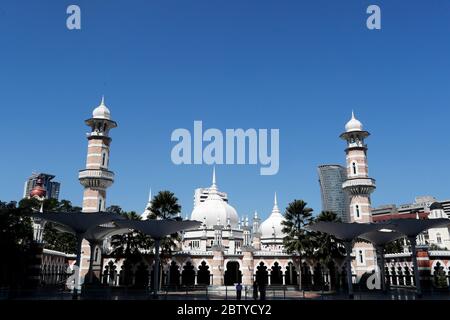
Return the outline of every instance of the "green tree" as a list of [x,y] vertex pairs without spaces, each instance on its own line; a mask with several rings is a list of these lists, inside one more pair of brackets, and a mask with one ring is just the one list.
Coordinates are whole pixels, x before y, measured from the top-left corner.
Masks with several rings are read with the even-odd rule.
[[[404,239],[404,238],[401,239],[398,239],[391,242],[385,245],[385,254],[403,253]],[[407,245],[409,245],[409,240],[407,240]]]
[[[77,243],[76,238],[73,234],[61,232],[56,229],[54,224],[47,222],[45,226],[44,233],[44,247],[48,249],[68,253],[76,253],[77,248]],[[69,200],[63,200],[59,201],[55,199],[45,199],[43,205],[44,212],[64,213],[68,213],[81,212],[81,208],[73,205]]]
[[[324,233],[318,232],[313,233],[314,253],[314,258],[324,265],[328,266],[332,263],[335,258],[341,258],[345,256],[345,249],[341,241],[331,235]],[[337,215],[337,214],[331,211],[323,211],[313,220],[316,222],[322,221],[331,222],[341,222],[341,219]]]
[[26,278],[28,250],[32,241],[32,231],[31,220],[29,216],[31,212],[31,206],[22,207],[18,207],[16,202],[10,202],[8,203],[0,201],[0,242],[2,251],[3,259],[0,259],[0,285],[6,285],[14,288],[23,285]]
[[[76,246],[77,244],[75,236],[71,234],[58,231],[53,223],[47,222],[45,225],[43,238],[44,242],[44,248],[67,253],[76,253]],[[69,200],[63,200],[59,201],[56,199],[45,199],[43,203],[43,211],[53,213],[63,212],[65,213],[80,212],[82,208],[73,205]],[[19,203],[19,208],[32,212],[36,212],[40,210],[41,206],[40,202],[34,198],[29,199],[24,197]]]
[[[165,190],[166,191],[161,191],[153,197],[150,208],[147,208],[150,210],[149,219],[163,219],[176,220],[178,221],[183,220],[178,216],[181,212],[181,207],[178,202],[178,198],[172,192]],[[161,239],[161,253],[170,254],[172,251],[181,240],[181,237],[179,233],[175,233]]]
[[[113,249],[111,255],[116,258],[116,260],[123,258],[128,261],[134,263],[138,263],[142,258],[142,253],[149,250],[153,247],[153,242],[151,238],[142,233],[138,231],[131,231],[131,232],[123,234],[113,236],[111,239],[111,245]],[[107,212],[113,212],[121,214],[128,220],[141,220],[141,217],[133,211],[129,212],[125,212],[118,206],[112,206],[107,208]]]
[[[311,257],[313,253],[313,244],[311,234],[312,233],[305,228],[312,222],[312,215],[313,209],[307,207],[307,203],[302,200],[295,200],[289,204],[284,213],[284,219],[282,222],[283,227],[282,232],[286,235],[283,240],[283,245],[288,253],[298,255],[299,259],[299,264],[296,268],[301,276],[301,264],[302,258]],[[301,279],[299,284],[301,287]]]

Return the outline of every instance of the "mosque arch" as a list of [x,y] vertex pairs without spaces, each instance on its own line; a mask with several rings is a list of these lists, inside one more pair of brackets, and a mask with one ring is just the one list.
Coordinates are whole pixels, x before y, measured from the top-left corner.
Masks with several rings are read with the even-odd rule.
[[203,260],[198,267],[197,276],[197,283],[200,285],[210,285],[210,276],[211,274],[209,270],[209,266],[207,265],[206,261]]
[[447,275],[445,271],[445,266],[442,262],[438,261],[435,264],[434,268],[432,269],[433,275],[434,285],[438,288],[444,288],[448,287]]
[[179,286],[180,284],[180,268],[176,261],[172,261],[170,264],[168,272],[169,278],[168,284],[170,285]]
[[142,260],[141,262],[137,267],[135,273],[135,287],[140,288],[144,288],[148,287],[149,283],[149,278],[150,274],[148,268],[149,266],[145,263]]
[[189,261],[191,260],[187,261],[183,267],[181,275],[182,281],[182,285],[187,286],[193,286],[195,283],[195,268],[191,261]]
[[271,268],[270,274],[271,284],[274,285],[278,285],[283,284],[283,275],[281,267],[278,261],[275,261]]
[[226,263],[226,268],[224,274],[224,285],[226,286],[233,285],[236,283],[241,283],[242,281],[242,273],[240,269],[240,265],[238,261],[234,260],[231,260]]
[[295,264],[291,261],[290,261],[285,268],[285,284],[288,285],[297,285],[298,283],[298,273],[296,269]]
[[318,262],[313,268],[313,279],[314,289],[317,290],[321,290],[324,284],[323,278],[324,274],[323,273],[323,269],[322,265]]
[[256,268],[255,279],[258,284],[262,284],[267,285],[268,281],[268,274],[267,267],[263,261],[261,261]]
[[305,288],[311,288],[312,286],[312,276],[311,266],[305,262],[303,262],[301,266],[301,277],[302,287]]

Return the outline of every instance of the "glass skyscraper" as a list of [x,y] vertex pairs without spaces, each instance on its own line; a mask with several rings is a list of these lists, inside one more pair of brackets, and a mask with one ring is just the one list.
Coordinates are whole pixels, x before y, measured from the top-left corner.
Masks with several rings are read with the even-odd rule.
[[320,165],[318,168],[319,182],[321,190],[322,208],[323,211],[333,211],[341,218],[343,222],[349,222],[349,201],[348,196],[342,188],[342,184],[347,180],[347,169],[340,165]]
[[56,177],[54,175],[43,173],[33,173],[31,177],[26,181],[24,187],[23,198],[28,198],[31,191],[36,185],[38,178],[42,178],[44,188],[46,189],[46,199],[54,199],[58,200],[60,191],[60,183],[55,181],[51,181]]

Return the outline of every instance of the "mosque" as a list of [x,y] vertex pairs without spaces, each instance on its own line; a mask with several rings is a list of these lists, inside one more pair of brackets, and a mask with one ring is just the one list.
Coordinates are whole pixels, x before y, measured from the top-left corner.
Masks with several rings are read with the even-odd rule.
[[[194,192],[194,204],[190,219],[200,221],[201,225],[198,229],[185,231],[180,242],[169,257],[162,257],[162,286],[198,285],[221,286],[240,282],[245,285],[252,285],[254,281],[274,286],[280,285],[293,286],[301,283],[303,288],[325,283],[329,283],[336,288],[345,281],[345,265],[343,260],[335,261],[333,266],[320,266],[317,262],[287,253],[283,245],[283,215],[280,211],[275,193],[272,212],[263,222],[256,211],[251,220],[240,217],[227,193],[219,190],[214,169],[211,186],[206,188],[197,188]],[[340,136],[346,143],[346,164],[347,178],[341,186],[348,196],[349,212],[346,222],[366,223],[383,221],[389,219],[413,217],[431,219],[443,217],[450,213],[449,200],[441,204],[430,198],[426,204],[415,204],[411,206],[372,208],[370,196],[376,187],[375,180],[370,177],[368,171],[366,138],[370,135],[352,112],[352,116],[345,126],[345,131]],[[79,171],[79,181],[84,188],[83,199],[83,213],[105,211],[108,188],[114,183],[114,172],[109,169],[109,163],[111,142],[110,130],[117,127],[117,123],[111,119],[111,114],[102,97],[100,105],[94,109],[92,116],[84,122],[92,129],[87,135],[88,148],[85,168]],[[113,286],[121,285],[146,286],[151,285],[154,262],[152,253],[145,253],[143,261],[130,266],[125,260],[110,256],[111,248],[108,241],[93,247],[94,253],[91,258],[90,247],[84,240],[81,262],[81,283],[90,266],[103,284]],[[418,237],[419,268],[423,278],[450,273],[450,234],[448,228],[432,229]],[[402,253],[386,254],[386,273],[391,284],[411,285],[411,254],[406,245]],[[353,245],[352,258],[352,271],[355,283],[365,275],[372,272],[377,264],[375,250],[371,244],[356,241]],[[41,270],[47,283],[49,274],[54,281],[53,270],[63,270],[65,263],[74,264],[73,256],[44,249]],[[43,198],[38,184],[30,193],[30,197]],[[141,218],[147,219],[151,202],[151,195]],[[428,246],[433,245],[441,247],[437,249]]]
[[[276,193],[272,210],[268,218],[262,222],[256,211],[250,222],[248,218],[239,218],[238,212],[230,203],[227,193],[219,191],[214,170],[211,187],[196,189],[194,196],[194,206],[190,219],[203,222],[198,229],[184,232],[181,242],[167,262],[163,266],[163,284],[170,285],[231,285],[238,282],[249,285],[256,281],[270,285],[296,285],[299,281],[299,274],[310,273],[315,268],[311,262],[300,260],[298,256],[287,253],[283,246],[283,216],[278,206]],[[109,168],[111,138],[108,133],[118,125],[111,118],[110,111],[102,98],[100,105],[94,109],[92,117],[85,122],[92,130],[87,134],[88,144],[86,168],[79,171],[79,179],[84,188],[83,205],[83,212],[96,212],[105,210],[107,188],[114,183],[114,174]],[[375,181],[368,176],[367,147],[363,140],[370,135],[352,113],[352,118],[346,125],[341,138],[347,142],[346,155],[348,179],[342,186],[349,196],[351,222],[372,222],[370,199],[370,194],[375,190]],[[354,245],[354,268],[359,276],[374,269],[374,248],[364,242]],[[125,269],[122,260],[117,261],[107,255],[107,249],[105,255],[92,262],[96,271],[103,274]],[[86,273],[90,257],[89,246],[85,244],[83,248],[82,270]],[[152,269],[152,258],[139,267]],[[149,202],[143,215],[144,220],[148,214]],[[336,268],[343,269],[342,262],[337,262]],[[101,251],[105,252],[105,248],[96,248]]]

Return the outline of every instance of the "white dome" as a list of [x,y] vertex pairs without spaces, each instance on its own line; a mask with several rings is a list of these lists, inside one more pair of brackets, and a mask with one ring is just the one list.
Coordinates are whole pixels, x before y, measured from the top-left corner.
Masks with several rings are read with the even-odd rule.
[[271,239],[275,238],[280,239],[284,238],[284,235],[282,231],[283,227],[282,222],[284,218],[279,209],[277,205],[277,199],[275,194],[274,206],[271,214],[260,226],[261,239]]
[[361,122],[355,118],[353,111],[352,112],[352,117],[350,121],[349,120],[345,126],[346,133],[347,132],[357,131],[361,131],[363,130],[363,126]]
[[102,119],[104,119],[111,120],[110,111],[104,103],[104,97],[102,97],[102,100],[100,105],[93,110],[93,118]]
[[213,184],[210,189],[210,192],[208,196],[205,201],[196,206],[192,212],[191,216],[191,220],[193,220],[205,222],[207,227],[211,228],[219,223],[225,226],[228,224],[228,218],[230,224],[232,228],[237,228],[239,219],[236,210],[219,196],[218,193],[217,187],[215,183],[215,171],[214,169],[213,178]]

